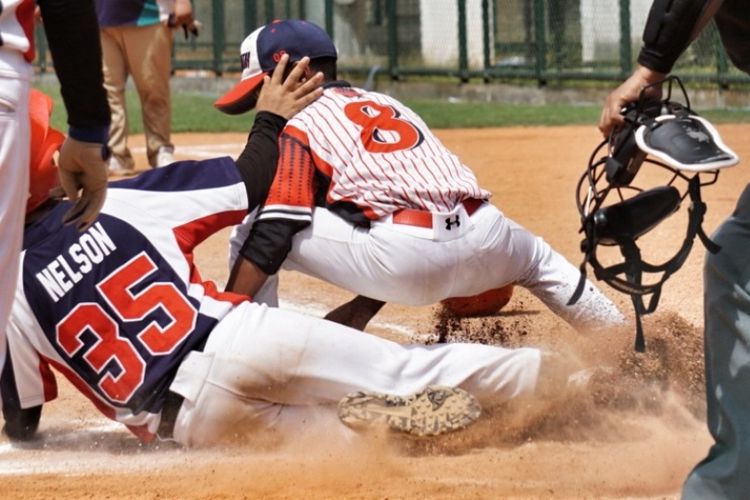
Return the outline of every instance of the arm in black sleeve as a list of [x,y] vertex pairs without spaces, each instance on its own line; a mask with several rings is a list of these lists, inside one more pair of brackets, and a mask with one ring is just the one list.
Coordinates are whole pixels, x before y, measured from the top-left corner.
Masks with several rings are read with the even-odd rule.
[[270,112],[262,111],[257,114],[247,142],[245,148],[236,161],[237,165],[246,187],[248,198],[248,210],[251,211],[264,202],[276,172],[276,168],[279,156],[278,143],[278,137],[287,122],[285,118]]
[[648,16],[643,36],[644,45],[638,57],[638,63],[649,69],[662,73],[669,73],[678,58],[711,17],[720,4],[714,0],[654,0]]
[[109,131],[110,112],[103,83],[101,42],[93,0],[38,0],[45,31],[68,116],[69,134],[74,138],[82,141],[106,143]]
[[[275,199],[275,203],[280,203],[283,208],[264,212],[263,217],[255,220],[249,236],[240,250],[240,255],[254,264],[266,274],[271,275],[276,273],[286,258],[291,248],[293,236],[311,223],[310,207],[314,200],[304,198],[310,195],[306,188],[313,185],[314,169],[308,147],[302,144],[296,139],[282,134],[279,143],[283,149],[284,155],[275,163],[276,167],[271,174],[285,180],[284,182],[297,187],[291,191],[297,192],[300,198],[292,197],[295,201],[287,208],[286,201]],[[264,199],[275,182],[271,178],[265,187]],[[295,206],[302,210],[295,213]],[[280,162],[283,166],[279,167]]]
[[746,0],[725,0],[715,17],[716,24],[726,51],[733,63],[741,70],[750,74],[750,5],[748,5]]
[[240,250],[240,255],[252,262],[268,275],[272,275],[277,273],[291,249],[293,238],[295,234],[309,225],[309,220],[302,221],[289,219],[264,219],[255,221],[250,234]]

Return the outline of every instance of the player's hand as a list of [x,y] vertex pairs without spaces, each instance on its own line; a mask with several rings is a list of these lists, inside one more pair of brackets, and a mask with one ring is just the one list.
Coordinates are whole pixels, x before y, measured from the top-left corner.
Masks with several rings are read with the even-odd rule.
[[85,230],[94,222],[104,203],[106,194],[108,172],[106,162],[107,151],[106,146],[100,143],[86,142],[67,137],[60,150],[59,163],[59,172],[61,185],[68,198],[75,202],[73,206],[65,215],[63,219],[64,223],[75,223],[81,231]]
[[[609,135],[611,131],[624,123],[622,113],[622,109],[629,103],[636,102],[639,98],[642,90],[646,87],[665,78],[665,74],[656,72],[642,66],[639,66],[629,78],[608,95],[599,120],[598,128],[605,137]],[[657,87],[654,87],[649,90],[648,98],[661,99],[661,89]]]
[[191,0],[176,0],[174,7],[174,12],[170,13],[166,23],[169,28],[181,28],[184,34],[185,41],[186,39],[187,41],[190,35],[197,37],[202,26],[200,22],[194,18]]
[[289,119],[323,94],[323,90],[320,86],[323,81],[323,74],[319,72],[307,80],[303,78],[310,62],[309,57],[305,57],[297,63],[285,80],[283,76],[290,57],[284,53],[270,77],[266,74],[256,107],[256,111],[268,111]]

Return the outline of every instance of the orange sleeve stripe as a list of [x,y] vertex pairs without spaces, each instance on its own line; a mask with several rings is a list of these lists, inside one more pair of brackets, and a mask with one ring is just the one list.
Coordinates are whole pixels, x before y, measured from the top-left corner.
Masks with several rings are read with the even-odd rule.
[[307,148],[302,145],[296,139],[283,134],[279,140],[280,154],[276,173],[267,197],[265,205],[281,205],[307,207],[312,207],[314,203],[313,184],[313,165]]
[[309,139],[306,133],[297,128],[292,125],[288,125],[282,130],[282,135],[287,135],[297,140],[304,146],[309,148]]
[[298,141],[304,146],[308,148],[309,153],[316,168],[330,178],[333,172],[333,167],[309,148],[309,138],[307,134],[296,127],[288,125],[285,128],[282,134],[290,137]]

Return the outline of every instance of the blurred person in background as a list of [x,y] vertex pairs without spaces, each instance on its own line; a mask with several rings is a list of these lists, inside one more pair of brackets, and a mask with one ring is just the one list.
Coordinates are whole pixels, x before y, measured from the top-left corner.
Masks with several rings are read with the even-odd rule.
[[135,162],[127,143],[128,135],[128,125],[125,90],[128,76],[132,76],[141,104],[148,162],[152,168],[164,166],[173,162],[174,146],[171,141],[171,108],[170,87],[171,61],[174,27],[181,27],[197,35],[191,0],[95,0],[103,53],[104,80],[111,111],[111,122],[109,146],[112,153],[109,163],[109,170],[111,175],[133,175],[135,167]]

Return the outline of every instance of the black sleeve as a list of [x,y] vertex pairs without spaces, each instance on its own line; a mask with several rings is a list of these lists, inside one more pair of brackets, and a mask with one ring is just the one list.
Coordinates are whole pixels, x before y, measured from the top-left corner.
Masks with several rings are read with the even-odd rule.
[[750,74],[750,9],[746,0],[725,0],[722,6],[716,14],[715,19],[723,44],[726,49],[727,53],[734,64],[743,71]]
[[265,200],[275,175],[279,156],[278,143],[278,137],[285,125],[287,120],[280,116],[269,112],[262,111],[257,114],[247,142],[243,151],[237,159],[236,163],[246,187],[248,198],[248,211],[252,211]]
[[101,42],[93,0],[38,0],[47,39],[54,63],[56,73],[60,82],[62,95],[68,115],[69,133],[72,137],[89,142],[106,142],[110,121],[110,112],[103,83]]
[[272,275],[277,273],[291,249],[293,238],[295,234],[309,225],[309,220],[302,221],[287,219],[265,219],[255,221],[250,234],[240,251],[241,255],[255,264],[266,274]]
[[[259,112],[257,116],[245,149],[236,162],[247,188],[250,211],[264,203],[276,173],[279,158],[278,137],[286,123],[285,119],[269,112]],[[255,264],[265,273],[271,275],[277,272],[289,252],[294,234],[310,224],[309,220],[303,221],[284,219],[255,220],[250,234],[240,250],[241,255]]]
[[691,38],[704,10],[712,0],[654,0],[648,16],[643,36],[644,45],[639,54],[638,63],[650,69],[663,73],[669,73],[676,61],[691,42]]

